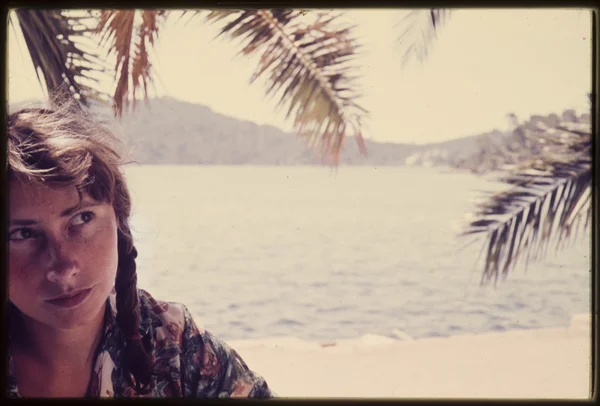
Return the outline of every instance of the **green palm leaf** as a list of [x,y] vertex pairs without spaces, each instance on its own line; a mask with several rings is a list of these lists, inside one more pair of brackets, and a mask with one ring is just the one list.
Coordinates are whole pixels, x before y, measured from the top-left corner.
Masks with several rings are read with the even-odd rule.
[[[352,27],[336,25],[339,15],[274,9],[270,10],[216,10],[209,13],[206,18],[209,22],[221,24],[220,36],[226,34],[240,42],[242,46],[241,53],[245,55],[260,55],[259,65],[251,79],[251,83],[264,75],[267,79],[267,96],[279,98],[278,109],[286,108],[286,117],[294,116],[294,127],[299,135],[306,138],[311,146],[319,145],[318,151],[323,159],[330,158],[334,164],[338,164],[340,151],[347,135],[354,135],[362,153],[366,153],[361,131],[361,124],[367,112],[357,104],[356,79],[348,74],[356,69],[352,64],[358,47],[352,36]],[[307,15],[315,17],[312,22],[305,22]]]
[[64,17],[62,10],[39,10],[22,8],[13,10],[16,20],[10,19],[12,24],[18,23],[24,39],[38,78],[41,84],[45,85],[49,95],[68,89],[69,94],[79,100],[82,104],[87,105],[88,98],[100,98],[103,94],[93,87],[93,82],[98,82],[93,74],[105,71],[103,63],[93,51],[84,48],[76,39],[81,39],[90,34],[90,30],[83,22],[90,17],[88,13],[84,12],[78,16]]
[[541,139],[548,147],[544,155],[529,162],[500,180],[513,186],[509,190],[492,195],[485,202],[478,205],[475,215],[475,220],[471,221],[462,235],[486,233],[487,254],[482,277],[482,284],[492,280],[496,283],[500,274],[505,277],[515,266],[522,254],[526,254],[526,267],[530,259],[537,260],[546,255],[551,241],[555,241],[557,250],[565,247],[565,243],[575,237],[584,218],[586,220],[583,230],[587,229],[591,215],[591,186],[592,170],[591,147],[591,132],[588,124],[575,128],[571,125],[556,126],[555,131],[527,131],[520,127],[516,130],[538,143]]

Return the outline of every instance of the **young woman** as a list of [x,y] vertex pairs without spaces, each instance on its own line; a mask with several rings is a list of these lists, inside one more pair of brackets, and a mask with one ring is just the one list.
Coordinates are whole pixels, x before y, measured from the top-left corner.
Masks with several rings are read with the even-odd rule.
[[9,364],[7,395],[29,397],[267,397],[274,396],[264,379],[251,371],[237,353],[223,342],[195,324],[185,305],[156,300],[149,293],[137,288],[136,250],[129,224],[131,200],[120,166],[121,160],[115,149],[115,137],[88,114],[65,103],[54,109],[23,109],[8,116],[8,159],[6,172],[9,196],[8,235],[8,288]]

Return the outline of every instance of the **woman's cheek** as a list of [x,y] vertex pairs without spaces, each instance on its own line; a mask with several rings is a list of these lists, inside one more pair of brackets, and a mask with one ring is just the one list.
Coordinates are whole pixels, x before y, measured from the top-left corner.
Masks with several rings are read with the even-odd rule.
[[117,229],[110,223],[109,219],[104,219],[98,222],[89,232],[91,232],[85,240],[85,242],[90,253],[93,258],[91,258],[96,264],[111,268],[108,270],[116,273],[116,269],[118,262],[117,237]]
[[24,258],[29,259],[38,252],[42,243],[42,238],[38,237],[16,242],[9,242],[9,248],[8,252],[10,258]]
[[16,244],[11,244],[9,247],[9,278],[25,277],[28,271],[36,268],[35,262],[38,256],[36,252],[37,250],[34,244],[29,242],[23,242]]
[[9,298],[11,297],[15,298],[21,296],[29,290],[35,288],[32,284],[32,278],[30,272],[36,269],[36,265],[32,260],[31,256],[16,254],[14,252],[9,252],[9,267],[8,271]]

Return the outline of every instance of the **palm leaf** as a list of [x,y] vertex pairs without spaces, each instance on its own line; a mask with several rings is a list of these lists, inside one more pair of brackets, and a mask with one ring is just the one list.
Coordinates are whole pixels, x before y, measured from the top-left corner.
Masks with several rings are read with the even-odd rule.
[[549,246],[552,240],[556,241],[555,249],[565,248],[565,241],[575,237],[584,216],[586,221],[583,230],[587,229],[591,212],[591,183],[592,171],[591,148],[591,133],[588,125],[586,130],[582,127],[570,130],[567,125],[557,126],[558,132],[540,134],[536,132],[529,132],[529,137],[546,140],[548,145],[552,146],[543,157],[532,160],[500,180],[513,186],[506,191],[492,195],[477,207],[474,218],[461,235],[465,236],[481,233],[486,233],[485,243],[487,251],[481,282],[497,281],[500,274],[504,277],[515,268],[522,254],[526,254],[526,268],[530,259],[537,260],[547,255]]
[[87,105],[89,98],[98,98],[103,95],[89,83],[97,80],[93,74],[105,71],[103,63],[92,50],[83,48],[75,39],[83,37],[90,32],[89,28],[80,21],[90,16],[85,12],[79,16],[73,16],[66,18],[61,10],[39,10],[22,8],[14,10],[14,14],[19,25],[40,84],[45,85],[50,96],[66,89],[71,96],[79,100],[82,104]]
[[446,21],[450,14],[450,10],[446,9],[421,9],[411,11],[401,19],[397,25],[400,29],[400,34],[396,42],[396,44],[402,54],[403,64],[407,63],[414,54],[421,63],[428,57],[430,48],[432,43],[435,39],[440,28]]
[[[355,78],[348,73],[356,69],[352,64],[358,47],[352,36],[352,27],[335,25],[340,15],[274,9],[270,10],[214,10],[207,15],[207,21],[220,25],[220,35],[227,35],[241,43],[241,55],[260,55],[259,64],[251,79],[251,83],[262,77],[266,77],[267,87],[266,96],[279,98],[278,109],[285,109],[287,117],[294,116],[294,127],[300,137],[305,137],[311,146],[318,145],[318,151],[322,158],[331,160],[337,166],[345,135],[354,135],[361,152],[366,153],[361,131],[361,124],[367,112],[355,102],[359,96],[356,90]],[[312,21],[306,22],[308,17],[313,17]]]
[[167,15],[167,10],[133,10],[121,9],[119,10],[101,10],[99,17],[98,24],[95,31],[101,35],[101,45],[109,45],[109,55],[115,54],[116,58],[115,72],[116,86],[113,97],[113,107],[116,115],[120,116],[132,101],[135,108],[138,90],[143,90],[145,100],[148,100],[148,85],[152,83],[153,74],[152,67],[149,57],[149,50],[156,41],[161,23]]
[[[201,14],[205,14],[209,11],[208,10],[202,9],[186,9],[184,10],[180,10],[180,14],[178,19],[178,23],[180,23],[184,20],[184,16],[188,20],[184,22],[185,27],[186,26],[197,16]],[[170,11],[170,15],[174,14]]]

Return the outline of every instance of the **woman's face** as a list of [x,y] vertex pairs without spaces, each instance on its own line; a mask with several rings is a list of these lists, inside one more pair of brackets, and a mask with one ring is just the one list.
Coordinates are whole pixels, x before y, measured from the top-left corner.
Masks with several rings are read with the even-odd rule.
[[82,325],[96,316],[103,309],[109,294],[114,285],[118,263],[117,238],[117,222],[113,208],[110,204],[97,202],[86,193],[80,197],[75,187],[51,189],[37,184],[25,184],[12,179],[9,183],[9,265],[8,280],[10,301],[29,318],[53,327],[67,329]]

